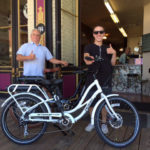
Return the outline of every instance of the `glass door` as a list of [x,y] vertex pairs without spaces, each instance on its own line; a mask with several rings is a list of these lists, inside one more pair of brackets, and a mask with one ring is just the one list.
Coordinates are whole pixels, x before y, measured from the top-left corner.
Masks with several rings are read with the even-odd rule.
[[[17,51],[21,45],[28,42],[28,24],[27,26],[28,17],[27,4],[27,0],[18,0],[18,47]],[[18,64],[16,69],[17,75],[15,77],[21,76],[23,71],[23,63],[21,62],[18,63],[17,61],[17,65]]]
[[27,0],[0,0],[0,93],[5,93],[5,92],[7,88],[11,83],[15,83],[16,79],[16,77],[20,76],[22,72],[22,64],[17,62],[16,59],[16,53],[18,49],[23,43],[27,42],[27,36],[28,38],[27,31]]
[[14,71],[12,64],[12,30],[12,1],[10,0],[1,0],[0,3],[0,11],[1,9],[0,16],[0,90],[1,92],[6,90],[7,86],[12,82],[12,80],[11,76],[13,75]]

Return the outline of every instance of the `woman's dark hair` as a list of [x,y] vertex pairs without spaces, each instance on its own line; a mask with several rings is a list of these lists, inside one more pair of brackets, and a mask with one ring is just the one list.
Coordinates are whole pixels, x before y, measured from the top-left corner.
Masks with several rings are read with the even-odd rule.
[[102,27],[104,30],[105,31],[104,27],[100,25],[96,25],[93,27],[93,31],[94,31],[96,27]]

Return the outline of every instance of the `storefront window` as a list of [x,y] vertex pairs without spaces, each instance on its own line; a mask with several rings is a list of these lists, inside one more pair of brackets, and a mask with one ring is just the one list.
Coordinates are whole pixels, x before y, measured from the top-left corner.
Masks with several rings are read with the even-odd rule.
[[11,34],[12,34],[11,17],[12,12],[11,9],[11,0],[1,0],[0,3],[0,11],[1,9],[0,18],[0,66],[9,66],[11,65],[12,49],[12,39]]
[[[0,18],[0,66],[11,66],[12,64],[12,44],[12,18],[12,0],[0,0],[0,11],[1,9]],[[27,0],[18,0],[18,7],[16,7],[16,9],[18,8],[18,46],[19,48],[22,44],[27,42],[28,41],[28,37],[27,32],[28,34],[27,19]]]
[[[19,6],[18,11],[19,9],[18,24],[18,48],[23,44],[28,42],[28,28],[27,24],[28,18],[27,0],[19,0]],[[23,67],[23,63],[21,62],[19,62],[19,67]]]
[[20,48],[20,46],[28,41],[28,28],[27,23],[28,17],[27,4],[27,0],[20,0],[19,16],[18,24],[19,28],[18,27],[19,31],[18,40],[19,41],[18,45]]

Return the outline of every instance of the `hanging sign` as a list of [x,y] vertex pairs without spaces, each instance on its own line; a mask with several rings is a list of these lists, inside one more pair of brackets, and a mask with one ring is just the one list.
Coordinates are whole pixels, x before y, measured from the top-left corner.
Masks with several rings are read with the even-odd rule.
[[42,35],[45,31],[45,25],[41,23],[36,26],[36,27],[40,32]]

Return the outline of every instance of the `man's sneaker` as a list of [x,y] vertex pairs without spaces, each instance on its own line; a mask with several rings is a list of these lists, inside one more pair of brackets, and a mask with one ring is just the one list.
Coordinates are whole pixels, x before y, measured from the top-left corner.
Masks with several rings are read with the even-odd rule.
[[101,127],[103,133],[106,134],[108,133],[108,128],[106,124],[102,124]]
[[87,127],[86,126],[85,131],[90,132],[94,129],[94,124],[93,126],[90,122]]

